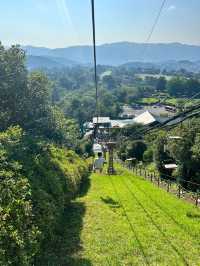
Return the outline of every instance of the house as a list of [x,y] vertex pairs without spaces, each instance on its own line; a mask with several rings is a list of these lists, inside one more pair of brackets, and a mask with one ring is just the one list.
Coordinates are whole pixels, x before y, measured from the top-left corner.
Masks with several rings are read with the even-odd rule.
[[97,124],[99,128],[110,128],[111,126],[111,122],[110,117],[93,117],[93,126],[95,127]]
[[111,120],[111,127],[114,128],[122,128],[126,126],[134,124],[134,123],[133,119],[122,119],[124,120],[120,119],[122,120]]
[[133,119],[134,122],[139,124],[146,125],[146,126],[160,124],[166,120],[166,118],[163,118],[159,116],[157,116],[153,114],[147,110],[147,111],[144,112]]
[[135,123],[140,124],[147,126],[150,126],[158,124],[162,124],[167,118],[162,118],[164,117],[157,116],[148,110],[144,112],[132,119],[127,119],[111,120],[110,117],[94,117],[92,122],[89,122],[85,123],[86,127],[86,131],[90,131],[93,130],[98,124],[98,128],[103,130],[118,128],[123,128],[127,126],[135,124]]

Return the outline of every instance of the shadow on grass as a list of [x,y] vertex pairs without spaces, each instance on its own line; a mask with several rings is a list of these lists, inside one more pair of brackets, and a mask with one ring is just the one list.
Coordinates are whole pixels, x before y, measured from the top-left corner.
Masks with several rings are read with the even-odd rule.
[[[56,230],[52,236],[50,236],[50,241],[43,246],[43,251],[39,258],[38,257],[33,265],[40,266],[91,266],[92,264],[88,259],[82,258],[80,254],[82,250],[81,239],[81,233],[83,226],[83,218],[85,214],[86,208],[84,202],[73,201],[66,207],[61,218]],[[90,186],[90,179],[85,180],[86,182],[82,185],[80,193],[82,196],[86,194]]]
[[84,179],[80,186],[80,191],[78,196],[81,197],[82,197],[87,194],[88,191],[91,185],[91,181],[90,177],[88,177]]
[[114,200],[110,197],[105,197],[107,198],[100,197],[100,199],[106,204],[110,206],[108,207],[115,208],[120,208],[121,207],[119,203],[120,202],[118,202]]

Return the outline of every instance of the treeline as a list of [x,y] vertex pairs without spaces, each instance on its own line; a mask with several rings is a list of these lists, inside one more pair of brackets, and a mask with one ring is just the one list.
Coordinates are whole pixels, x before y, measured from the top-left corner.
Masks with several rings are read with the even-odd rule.
[[[200,118],[194,118],[184,122],[168,132],[164,130],[160,131],[159,130],[151,132],[145,135],[140,134],[143,130],[141,125],[134,125],[122,130],[118,136],[121,144],[118,149],[118,156],[124,161],[129,158],[135,158],[132,164],[137,164],[142,162],[142,164],[151,170],[158,171],[162,179],[165,178],[180,182],[186,188],[195,191],[200,190],[200,186],[196,185],[200,183]],[[177,164],[177,169],[166,169],[165,164]]]
[[52,83],[44,73],[36,72],[28,73],[25,66],[25,52],[16,46],[6,49],[0,44],[0,169],[0,265],[48,265],[53,261],[55,265],[59,265],[59,259],[53,251],[62,239],[62,227],[64,214],[70,202],[79,192],[80,187],[88,175],[88,167],[84,160],[74,152],[84,153],[84,144],[79,142],[80,131],[75,121],[67,118],[63,112],[52,100]]
[[[184,98],[193,96],[200,91],[200,85],[199,78],[196,74],[188,76],[183,74],[179,75],[174,72],[174,76],[169,76],[169,79],[164,76],[152,76],[154,75],[141,76],[136,69],[123,66],[119,67],[98,66],[98,84],[99,88],[98,92],[99,96],[99,112],[101,116],[109,116],[112,118],[118,118],[124,104],[134,105],[136,103],[141,103],[142,98],[154,97],[155,100],[160,98]],[[95,112],[95,94],[93,68],[88,66],[76,66],[69,68],[65,68],[57,70],[46,70],[45,72],[51,81],[52,89],[52,100],[55,105],[62,109],[66,116],[74,118],[82,129],[83,123],[86,121],[90,121]],[[181,100],[179,100],[179,105],[181,105]]]

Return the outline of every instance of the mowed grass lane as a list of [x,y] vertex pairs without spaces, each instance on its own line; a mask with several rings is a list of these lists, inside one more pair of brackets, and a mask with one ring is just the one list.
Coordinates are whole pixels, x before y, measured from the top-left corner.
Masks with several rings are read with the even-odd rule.
[[129,171],[119,168],[120,175],[112,176],[96,174],[91,174],[91,187],[86,195],[77,199],[76,202],[84,204],[85,208],[80,236],[81,249],[74,256],[81,258],[85,263],[76,263],[76,265],[165,265],[200,265],[200,213],[195,207],[176,198],[163,190],[156,187],[148,181],[136,176]]

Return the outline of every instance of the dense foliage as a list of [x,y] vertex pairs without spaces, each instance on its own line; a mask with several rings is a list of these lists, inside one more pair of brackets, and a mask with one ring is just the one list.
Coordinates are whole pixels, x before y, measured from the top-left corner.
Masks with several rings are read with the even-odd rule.
[[55,245],[56,240],[59,236],[57,234],[64,210],[71,199],[75,197],[79,190],[81,184],[88,175],[87,166],[74,152],[59,148],[52,144],[48,144],[40,139],[36,140],[31,137],[26,135],[19,127],[9,128],[6,132],[0,134],[0,140],[1,144],[0,151],[0,160],[1,176],[0,189],[1,193],[0,210],[0,214],[1,218],[0,223],[0,265],[30,265],[33,260],[39,265],[47,257],[53,255],[48,252],[47,246]]
[[[139,69],[133,65],[133,67],[123,66],[118,67],[104,66],[98,66],[97,71],[98,69],[99,107],[99,112],[101,116],[110,116],[112,119],[118,117],[122,110],[123,104],[128,104],[133,106],[136,104],[150,104],[158,102],[175,105],[179,108],[183,107],[184,103],[181,99],[192,96],[200,92],[199,75],[190,73],[190,75],[186,72],[173,72],[169,73],[164,71],[159,75],[160,71],[149,68]],[[75,67],[64,68],[61,70],[46,70],[46,74],[50,78],[52,87],[52,101],[61,108],[67,116],[75,119],[83,131],[83,123],[86,121],[90,121],[95,114],[95,92],[92,67],[88,66],[73,66]]]
[[37,71],[28,73],[25,67],[25,53],[17,46],[6,49],[0,44],[0,160],[0,265],[47,265],[53,261],[58,264],[53,251],[61,237],[62,231],[60,227],[63,219],[63,214],[70,202],[77,194],[88,173],[88,166],[73,150],[85,152],[89,147],[80,147],[78,126],[74,120],[67,118],[60,108],[52,102],[52,86],[51,82],[44,73]]
[[[200,173],[199,160],[200,151],[199,138],[200,129],[199,124],[199,119],[195,118],[188,121],[183,122],[182,124],[171,130],[167,133],[166,131],[159,131],[155,132],[146,136],[147,151],[150,151],[152,154],[151,160],[145,160],[146,152],[144,153],[143,160],[148,163],[154,162],[158,171],[163,178],[169,178],[173,179],[176,178],[178,182],[181,182],[185,187],[196,191],[200,189],[200,186],[196,185],[200,183],[200,178],[199,171]],[[177,169],[167,169],[163,166],[166,164],[175,164],[178,166]]]
[[54,141],[60,144],[63,143],[68,144],[71,146],[77,144],[74,142],[79,133],[76,127],[75,123],[66,118],[62,112],[58,107],[53,105],[51,100],[52,90],[51,83],[48,79],[45,74],[37,71],[29,74],[26,70],[25,65],[25,53],[18,46],[14,46],[9,49],[6,49],[0,45],[0,92],[0,129],[4,130],[10,126],[19,125],[24,129],[31,134],[44,137]]

